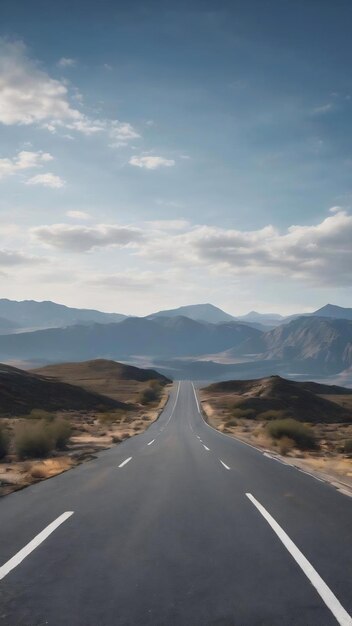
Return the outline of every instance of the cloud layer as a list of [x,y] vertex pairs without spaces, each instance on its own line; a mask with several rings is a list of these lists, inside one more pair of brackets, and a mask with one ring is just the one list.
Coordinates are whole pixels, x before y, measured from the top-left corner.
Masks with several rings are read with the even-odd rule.
[[175,225],[173,221],[146,222],[143,229],[131,226],[97,224],[93,226],[58,224],[33,228],[32,233],[38,242],[66,251],[83,252],[111,246],[130,249],[136,263],[143,259],[142,268],[146,271],[146,263],[159,266],[164,270],[190,268],[220,277],[249,276],[260,278],[267,276],[287,278],[309,283],[315,287],[324,286],[352,286],[352,215],[335,207],[334,212],[316,225],[291,225],[284,233],[270,225],[258,230],[246,231],[203,225],[190,226],[186,221],[180,221]]
[[43,226],[31,229],[32,234],[36,239],[44,244],[63,250],[75,252],[86,252],[98,248],[110,246],[125,247],[134,246],[141,242],[143,236],[141,230],[137,228],[115,225],[98,224],[92,227],[66,224],[56,224],[49,226]]

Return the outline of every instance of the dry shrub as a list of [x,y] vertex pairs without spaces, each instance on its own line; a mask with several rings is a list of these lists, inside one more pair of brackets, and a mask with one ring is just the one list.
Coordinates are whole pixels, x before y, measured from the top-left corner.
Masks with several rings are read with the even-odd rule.
[[56,416],[52,413],[47,411],[39,408],[35,408],[30,411],[28,418],[32,419],[36,419],[52,421],[55,417]]
[[232,415],[236,418],[246,418],[250,419],[255,417],[255,413],[254,409],[248,408],[243,408],[236,406],[235,406],[232,411]]
[[225,425],[226,423],[226,427],[237,426],[238,424],[237,420],[233,418],[229,418],[231,419],[226,420]]
[[14,440],[16,453],[20,459],[31,458],[45,458],[52,450],[54,446],[54,442],[46,421],[42,421],[35,423],[21,423],[16,426]]
[[47,474],[47,471],[44,465],[38,464],[35,465],[34,464],[30,470],[30,474],[32,478],[37,479],[42,479],[46,478]]
[[291,418],[287,418],[280,420],[273,420],[267,424],[267,430],[270,436],[275,440],[280,440],[284,437],[291,439],[299,449],[304,450],[313,449],[317,448],[317,442],[313,430],[308,426]]
[[121,411],[115,411],[111,412],[103,412],[98,414],[98,419],[100,423],[107,426],[111,424],[115,423],[121,420],[123,416],[123,412]]
[[257,415],[257,419],[268,420],[276,420],[285,418],[287,414],[285,410],[278,410],[272,409],[260,413]]
[[68,421],[63,419],[56,419],[51,422],[44,420],[33,422],[22,422],[16,426],[14,439],[15,449],[19,459],[32,458],[46,458],[53,449],[64,449],[71,435],[71,427]]
[[345,454],[352,454],[352,439],[346,439],[344,443],[344,447],[343,450]]
[[143,390],[140,396],[139,400],[142,405],[147,405],[159,401],[161,395],[162,387],[158,381],[151,381],[150,386]]
[[7,454],[9,450],[9,437],[8,432],[1,424],[0,426],[0,459],[3,459]]
[[284,436],[279,440],[278,444],[278,448],[281,455],[285,456],[295,447],[295,443],[291,438]]
[[66,449],[69,440],[72,432],[71,424],[67,420],[62,418],[58,418],[51,423],[49,427],[52,437],[54,441],[54,447],[59,450],[63,450]]

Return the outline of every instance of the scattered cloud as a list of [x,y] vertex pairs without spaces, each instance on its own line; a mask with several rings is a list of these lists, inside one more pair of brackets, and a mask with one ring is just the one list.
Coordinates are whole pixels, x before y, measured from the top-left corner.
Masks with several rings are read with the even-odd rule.
[[72,219],[82,220],[86,220],[91,219],[91,216],[87,213],[83,211],[73,210],[66,212],[66,216]]
[[0,158],[0,179],[23,171],[28,169],[40,167],[53,160],[53,157],[48,153],[40,151],[39,152],[27,151],[20,151],[14,158]]
[[111,139],[110,147],[118,147],[127,145],[129,141],[140,138],[140,135],[134,128],[130,123],[124,122],[120,122],[117,120],[115,120],[110,123],[109,131],[108,129],[109,138]]
[[12,42],[0,39],[0,122],[6,125],[39,123],[49,120],[76,123],[80,121],[82,116],[79,112],[71,107],[68,101],[68,90],[64,83],[49,77],[47,73],[41,69],[40,65],[28,57],[25,45],[21,41]]
[[132,156],[129,161],[130,164],[134,166],[145,169],[152,170],[158,169],[162,167],[171,167],[175,165],[175,160],[171,159],[167,159],[160,156],[155,156],[148,155],[144,156]]
[[121,248],[134,246],[141,242],[143,235],[141,230],[137,228],[127,226],[98,224],[91,227],[78,225],[62,224],[53,224],[55,225],[42,226],[34,228],[31,231],[35,238],[44,244],[60,249],[75,252],[86,252],[94,249],[111,246],[116,246]]
[[[83,113],[71,104],[69,91],[66,82],[50,77],[40,64],[28,56],[28,51],[24,43],[20,41],[10,41],[6,39],[0,38],[0,123],[7,125],[25,125],[36,124],[55,134],[61,128],[78,132],[88,136],[100,133],[105,133],[115,146],[126,145],[131,139],[135,139],[140,136],[130,123],[117,120],[101,119],[95,119]],[[62,58],[59,62],[61,67],[67,67],[73,64],[74,59]],[[72,98],[81,104],[81,95],[72,87]]]
[[52,173],[42,173],[44,174],[39,174],[29,178],[26,182],[27,185],[39,185],[55,189],[61,188],[65,186],[65,181],[59,176]]
[[77,63],[77,61],[75,59],[66,57],[61,57],[57,63],[58,66],[62,68],[72,67],[76,65]]
[[334,105],[331,103],[326,103],[326,104],[316,107],[312,110],[313,115],[323,115],[327,113],[328,113],[334,109]]

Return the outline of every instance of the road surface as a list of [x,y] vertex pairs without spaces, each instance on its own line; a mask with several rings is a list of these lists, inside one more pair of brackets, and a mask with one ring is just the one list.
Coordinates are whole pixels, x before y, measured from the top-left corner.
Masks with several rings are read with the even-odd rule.
[[59,476],[3,498],[0,502],[0,626],[316,626],[350,625],[352,610],[352,500],[330,486],[212,429],[202,420],[192,382],[176,383],[166,407],[159,419],[144,433],[100,454],[97,459]]

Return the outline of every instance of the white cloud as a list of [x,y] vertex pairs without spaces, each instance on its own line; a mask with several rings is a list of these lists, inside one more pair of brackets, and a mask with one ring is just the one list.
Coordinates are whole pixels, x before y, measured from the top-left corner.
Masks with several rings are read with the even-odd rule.
[[76,210],[66,211],[67,218],[68,217],[72,219],[76,219],[78,220],[82,219],[84,220],[91,219],[91,217],[88,213],[81,211]]
[[143,256],[155,261],[181,266],[206,267],[210,273],[217,273],[223,276],[227,275],[280,276],[306,281],[315,286],[341,286],[352,285],[352,215],[343,210],[339,210],[316,225],[310,226],[291,225],[283,234],[270,225],[255,231],[244,231],[207,226],[196,226],[183,233],[153,234],[146,238],[138,252]]
[[12,250],[0,249],[0,267],[10,267],[20,265],[25,265],[25,266],[38,263],[41,263],[45,261],[45,259],[36,257],[29,255],[17,250]]
[[37,152],[27,151],[20,151],[14,158],[0,158],[0,179],[20,172],[29,169],[39,167],[48,162],[54,159],[50,154],[41,151]]
[[[54,133],[61,128],[76,131],[89,136],[104,132],[112,141],[114,145],[124,145],[132,139],[136,139],[140,136],[130,123],[117,120],[99,119],[92,118],[83,113],[71,104],[69,91],[65,82],[51,77],[44,71],[39,63],[29,57],[27,49],[23,42],[17,41],[13,42],[0,38],[0,123],[7,125],[19,124],[23,125],[36,124]],[[73,59],[62,58],[60,65],[66,67],[72,64]],[[77,101],[82,100],[80,94],[72,88],[72,97]]]
[[81,119],[81,114],[70,106],[68,99],[68,91],[66,86],[60,81],[50,78],[48,74],[42,70],[39,64],[27,57],[26,48],[22,42],[11,42],[1,39],[0,44],[0,122],[6,125],[39,123],[48,120],[62,120],[76,122]]
[[125,146],[131,140],[140,138],[140,136],[137,132],[132,125],[126,122],[120,122],[117,120],[115,120],[110,123],[108,133],[111,140],[110,147],[116,147]]
[[116,246],[121,248],[134,246],[142,240],[143,236],[142,231],[137,228],[127,226],[98,224],[91,227],[79,225],[76,226],[68,224],[53,224],[55,225],[42,226],[34,228],[31,231],[35,238],[45,244],[64,250],[76,252],[85,252],[93,249],[110,246]]
[[163,167],[171,167],[175,165],[175,161],[172,159],[167,159],[163,157],[159,156],[153,156],[147,155],[145,156],[132,156],[129,161],[131,165],[150,170],[154,170]]
[[30,185],[39,185],[55,189],[61,188],[65,186],[65,181],[59,176],[52,173],[42,173],[44,174],[39,174],[32,177],[27,180],[25,184]]
[[60,58],[57,64],[58,66],[62,68],[71,67],[75,66],[77,62],[75,59],[66,57],[61,57],[63,58]]

